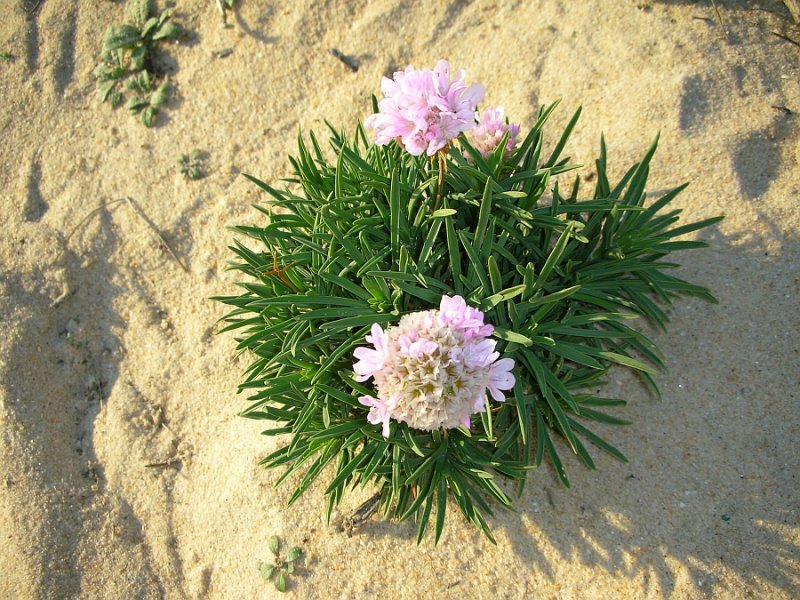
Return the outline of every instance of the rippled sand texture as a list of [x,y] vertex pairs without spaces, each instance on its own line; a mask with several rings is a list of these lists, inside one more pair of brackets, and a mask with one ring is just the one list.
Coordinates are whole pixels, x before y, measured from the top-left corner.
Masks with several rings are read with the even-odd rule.
[[[240,0],[225,28],[212,0],[180,0],[174,17],[190,33],[160,59],[178,93],[150,130],[125,112],[97,104],[93,75],[105,28],[124,19],[121,3],[19,0],[7,4],[0,26],[0,118],[0,252],[0,598],[267,598],[279,595],[258,573],[271,533],[306,551],[289,589],[296,598],[561,598],[791,598],[800,595],[798,496],[800,269],[800,135],[800,46],[800,31],[780,2],[589,1],[487,2],[458,0],[418,3],[396,0],[286,3]],[[631,459],[626,465],[598,453],[596,473],[569,459],[572,489],[563,489],[550,467],[534,472],[514,512],[499,512],[490,522],[499,542],[494,547],[459,517],[449,519],[440,545],[415,545],[415,525],[371,521],[348,536],[322,523],[323,485],[314,488],[292,508],[285,508],[290,488],[272,489],[278,474],[256,466],[277,441],[259,435],[261,425],[235,416],[245,402],[234,390],[247,360],[234,358],[232,335],[214,336],[223,309],[207,297],[232,292],[228,224],[263,222],[250,203],[267,201],[240,171],[273,182],[287,174],[298,130],[325,132],[323,118],[348,129],[367,114],[381,76],[407,64],[430,67],[442,56],[468,69],[468,79],[487,86],[486,106],[502,104],[512,119],[529,128],[540,104],[562,98],[548,144],[581,103],[584,114],[567,149],[588,179],[603,131],[614,173],[621,174],[662,133],[650,180],[653,196],[689,180],[677,203],[691,221],[725,213],[726,221],[701,234],[713,247],[683,256],[683,276],[709,285],[721,300],[718,306],[691,299],[673,307],[670,333],[653,332],[671,369],[659,377],[664,399],[658,402],[625,373],[612,373],[608,393],[631,400],[621,414],[635,425],[605,432]],[[196,148],[208,153],[206,178],[190,182],[176,172],[175,158]],[[134,208],[139,207],[187,268],[185,272]],[[349,497],[342,511],[353,510],[369,493]],[[359,66],[357,72],[330,52],[331,47]]]

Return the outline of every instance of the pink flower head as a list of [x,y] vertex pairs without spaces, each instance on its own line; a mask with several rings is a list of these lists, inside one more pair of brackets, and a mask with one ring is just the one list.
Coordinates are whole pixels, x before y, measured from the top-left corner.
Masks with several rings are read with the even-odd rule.
[[483,157],[487,157],[494,152],[502,140],[503,136],[508,132],[508,137],[504,155],[508,157],[517,144],[520,128],[520,124],[507,124],[504,118],[504,108],[501,106],[494,109],[485,110],[481,115],[478,123],[470,133],[470,143],[480,152]]
[[381,89],[384,97],[379,103],[379,111],[365,119],[365,126],[376,129],[375,144],[386,145],[396,138],[410,154],[417,156],[425,153],[431,157],[462,132],[472,129],[475,124],[474,116],[476,107],[484,95],[484,88],[479,84],[465,85],[465,70],[459,70],[451,81],[449,61],[440,60],[433,70],[417,70],[410,66],[403,71],[394,72],[392,79],[382,78]]
[[376,323],[366,339],[375,348],[361,347],[354,350],[356,381],[364,381],[372,376],[377,391],[376,396],[360,396],[359,403],[370,408],[368,422],[375,424],[381,423],[384,437],[388,437],[390,419],[407,423],[411,427],[424,430],[470,426],[470,414],[484,410],[487,390],[495,401],[504,401],[502,390],[512,389],[515,383],[513,358],[502,358],[496,350],[496,341],[487,337],[493,332],[492,326],[484,323],[482,312],[467,305],[463,297],[443,297],[439,309],[415,312],[403,316],[398,324],[384,331]]

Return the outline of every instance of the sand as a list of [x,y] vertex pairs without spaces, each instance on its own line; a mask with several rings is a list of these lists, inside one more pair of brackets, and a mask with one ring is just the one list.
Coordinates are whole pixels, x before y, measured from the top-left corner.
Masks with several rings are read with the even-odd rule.
[[[306,552],[288,590],[296,598],[595,598],[791,598],[800,595],[799,463],[800,189],[800,47],[773,33],[800,40],[800,32],[782,3],[650,1],[408,2],[401,0],[278,3],[242,0],[225,27],[211,0],[179,1],[174,17],[189,33],[161,58],[177,94],[150,130],[125,111],[97,103],[93,73],[106,27],[125,18],[121,3],[70,0],[7,1],[0,25],[0,51],[13,55],[0,63],[0,213],[5,231],[0,244],[0,598],[268,598],[281,596],[257,572],[273,533]],[[263,471],[256,462],[282,441],[261,437],[262,424],[237,417],[246,402],[234,393],[247,358],[235,358],[232,335],[215,336],[224,308],[207,298],[233,292],[227,225],[263,222],[250,203],[268,200],[240,172],[274,182],[287,174],[298,130],[324,132],[323,118],[347,129],[366,116],[381,75],[410,63],[429,67],[445,56],[487,88],[486,106],[500,104],[526,130],[540,105],[561,98],[549,144],[580,104],[584,113],[567,150],[589,173],[604,132],[613,173],[621,174],[661,134],[649,188],[654,196],[687,180],[692,185],[675,201],[689,221],[725,214],[724,222],[698,235],[712,247],[682,255],[682,276],[708,285],[721,300],[717,306],[693,299],[674,305],[670,333],[653,333],[670,368],[657,378],[664,397],[659,402],[625,372],[612,372],[608,392],[631,401],[619,414],[635,424],[604,431],[631,459],[627,464],[596,453],[597,472],[567,460],[573,488],[565,490],[549,466],[533,473],[513,512],[499,512],[490,522],[499,542],[494,546],[453,512],[438,548],[428,539],[416,546],[414,524],[372,520],[349,536],[324,523],[322,484],[288,509],[289,488],[272,488],[279,473]],[[205,178],[191,182],[177,172],[175,157],[196,148],[207,153]],[[186,266],[185,271],[134,208],[139,207]],[[367,489],[348,498],[341,511],[350,511],[370,494]],[[358,61],[357,72],[331,54],[331,47]]]

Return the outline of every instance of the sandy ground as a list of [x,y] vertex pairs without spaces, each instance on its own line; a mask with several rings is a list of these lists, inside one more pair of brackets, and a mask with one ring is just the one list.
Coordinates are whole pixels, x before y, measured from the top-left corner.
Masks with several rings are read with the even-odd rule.
[[[800,36],[780,2],[699,2],[638,0],[518,2],[366,0],[286,3],[243,0],[225,28],[211,0],[179,0],[175,17],[191,34],[169,47],[164,62],[178,93],[152,130],[124,111],[97,104],[93,74],[105,29],[125,15],[121,3],[70,0],[5,1],[0,27],[0,50],[14,57],[0,62],[0,214],[5,231],[0,246],[0,598],[268,598],[280,596],[257,572],[272,533],[306,551],[289,594],[299,598],[554,598],[788,598],[800,595],[799,463],[800,189],[800,48],[771,32]],[[684,256],[686,278],[709,285],[721,300],[718,306],[691,299],[673,307],[671,332],[655,335],[671,369],[659,377],[664,399],[659,402],[623,372],[612,377],[609,393],[632,401],[621,414],[636,424],[606,433],[631,458],[627,465],[598,454],[595,473],[569,460],[573,489],[563,489],[549,467],[534,473],[514,512],[502,512],[490,521],[499,541],[494,547],[461,518],[449,518],[441,544],[414,545],[415,525],[371,521],[349,537],[322,522],[322,486],[315,487],[292,509],[285,508],[289,488],[272,489],[278,474],[256,466],[277,441],[259,436],[260,424],[235,416],[245,403],[234,391],[246,361],[233,358],[233,337],[214,335],[224,308],[207,297],[231,292],[234,275],[225,271],[231,224],[261,222],[251,203],[267,200],[238,173],[246,171],[270,182],[287,175],[298,129],[324,132],[323,117],[348,129],[367,114],[381,75],[406,64],[429,67],[445,56],[487,88],[486,106],[503,104],[511,118],[529,127],[540,104],[562,98],[550,144],[578,104],[585,110],[568,149],[575,159],[591,167],[604,131],[615,173],[639,158],[659,130],[662,134],[650,187],[654,194],[689,180],[692,185],[677,201],[691,221],[725,213],[726,221],[701,234],[713,247]],[[176,171],[175,158],[195,148],[208,152],[206,178],[189,182]],[[188,268],[185,273],[130,205],[116,201],[81,222],[94,208],[125,197],[134,199]],[[328,52],[332,47],[358,60],[356,73]],[[366,497],[354,495],[342,509],[350,510]]]

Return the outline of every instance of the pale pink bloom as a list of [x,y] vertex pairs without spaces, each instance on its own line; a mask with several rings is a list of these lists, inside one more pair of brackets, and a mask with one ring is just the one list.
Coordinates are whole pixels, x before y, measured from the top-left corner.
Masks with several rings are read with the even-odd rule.
[[452,325],[458,327],[464,321],[467,305],[464,299],[460,296],[449,297],[443,296],[440,303],[439,314],[439,318],[443,323]]
[[366,126],[375,130],[375,144],[384,146],[396,138],[410,154],[417,155],[425,154],[432,156],[460,134],[473,128],[475,124],[474,115],[477,104],[483,98],[484,90],[480,84],[465,85],[465,71],[458,70],[455,79],[451,80],[449,62],[441,59],[433,70],[417,70],[410,66],[403,71],[394,72],[392,79],[382,78],[381,90],[385,97],[379,102],[379,112],[368,117],[365,121]]
[[478,123],[469,134],[470,143],[485,157],[493,153],[501,142],[504,135],[508,132],[508,137],[504,154],[508,157],[517,144],[520,128],[520,124],[507,124],[504,118],[504,108],[501,106],[494,109],[485,110],[480,116]]
[[384,331],[376,324],[366,339],[374,348],[358,348],[354,351],[356,379],[362,381],[373,376],[378,397],[360,396],[359,403],[370,408],[368,422],[375,424],[381,423],[384,437],[389,437],[389,419],[407,423],[411,427],[424,430],[470,426],[470,414],[484,410],[487,388],[496,401],[505,400],[502,391],[514,387],[513,358],[499,359],[500,353],[495,351],[496,341],[487,337],[492,332],[491,325],[484,324],[482,312],[467,305],[463,297],[442,297],[440,309],[414,312],[403,316],[398,324]]
[[489,339],[483,339],[477,343],[468,345],[464,350],[461,356],[464,364],[470,368],[479,368],[488,366],[499,357],[499,353],[494,352],[496,341]]
[[362,405],[371,407],[367,419],[371,424],[382,424],[382,434],[385,438],[389,436],[390,420],[390,414],[391,410],[397,402],[397,398],[392,398],[390,402],[386,403],[380,399],[369,396],[360,396],[359,401]]
[[464,330],[465,335],[470,338],[477,336],[487,337],[491,335],[494,329],[492,325],[483,323],[483,313],[479,310],[467,305],[464,299],[459,296],[449,297],[443,296],[440,304],[439,315],[442,322]]
[[511,371],[514,366],[514,360],[506,357],[493,363],[489,368],[489,380],[487,386],[490,393],[495,401],[500,402],[505,401],[505,397],[501,390],[508,390],[512,389],[515,383],[515,377]]
[[356,374],[355,381],[362,382],[373,376],[374,372],[382,368],[386,356],[387,348],[387,338],[385,333],[378,323],[374,323],[371,329],[371,335],[364,336],[367,342],[373,344],[374,348],[368,348],[362,347],[358,348],[354,351],[354,355],[359,361],[355,363],[353,369]]

